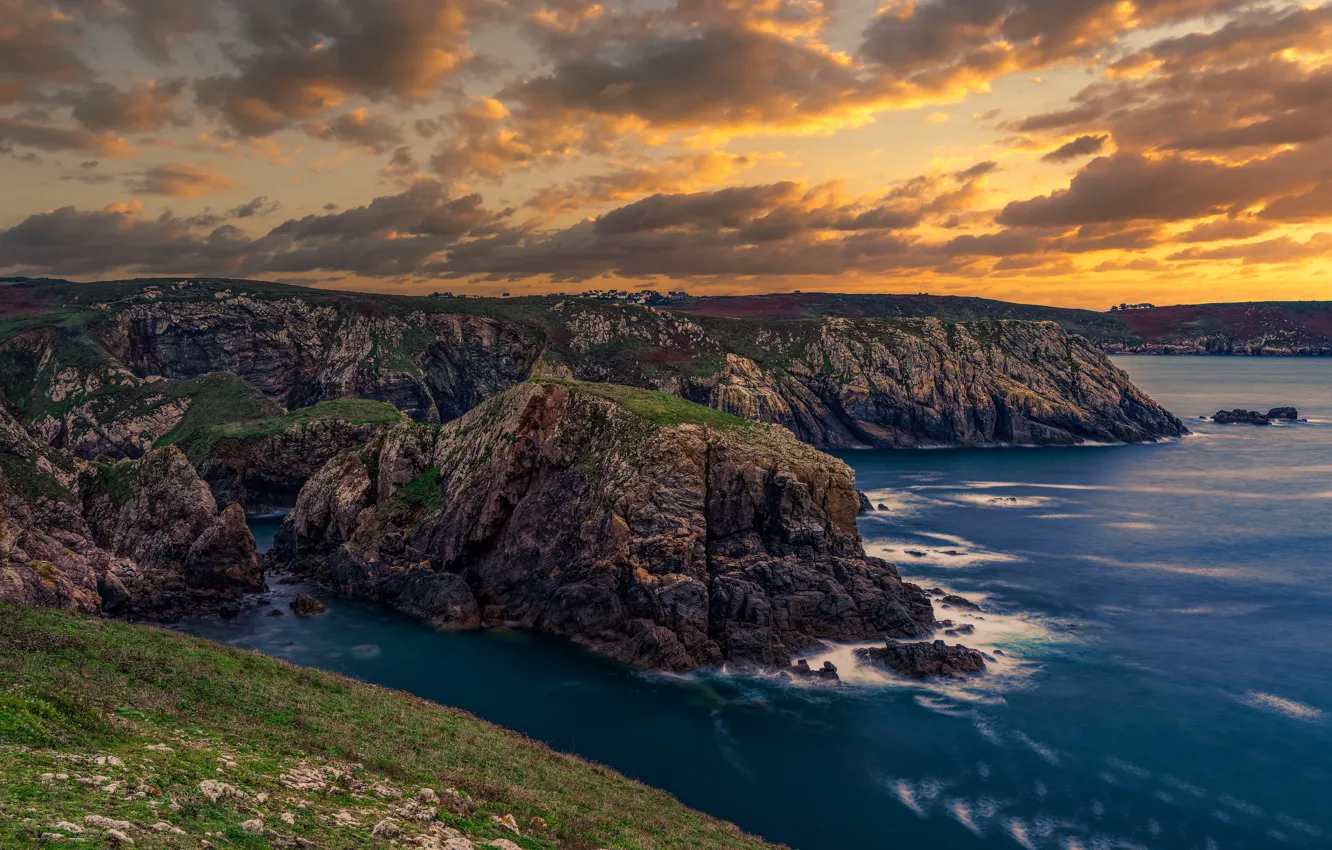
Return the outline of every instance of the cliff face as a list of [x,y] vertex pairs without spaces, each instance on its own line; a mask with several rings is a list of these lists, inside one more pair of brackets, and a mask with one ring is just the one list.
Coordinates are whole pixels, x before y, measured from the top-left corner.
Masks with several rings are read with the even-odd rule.
[[263,581],[254,540],[245,523],[244,510],[237,504],[220,514],[212,494],[183,453],[174,446],[153,450],[137,461],[99,462],[88,467],[80,484],[84,515],[98,545],[129,561],[116,573],[127,589],[131,608],[144,610],[183,609],[189,607],[195,597],[218,592],[224,596],[263,589]]
[[539,382],[506,391],[444,428],[395,425],[364,449],[339,455],[308,482],[286,524],[276,559],[319,575],[347,592],[397,605],[449,628],[509,622],[569,637],[630,664],[678,671],[725,662],[782,665],[820,639],[855,640],[884,635],[914,637],[933,633],[934,617],[927,595],[900,580],[894,566],[864,555],[855,524],[859,501],[849,467],[796,441],[786,431],[739,420],[667,396],[619,387]]
[[816,335],[805,328],[769,331],[761,341],[765,348],[785,358],[777,368],[732,353],[714,376],[666,380],[661,387],[743,417],[782,424],[813,445],[832,447],[1023,444],[1058,445],[1087,441],[1140,442],[1186,433],[1182,423],[1134,386],[1128,376],[1083,339],[1069,336],[1052,323],[1004,322],[949,326],[932,319],[895,321],[827,319],[819,322]]
[[78,468],[71,459],[31,438],[4,408],[0,406],[0,600],[33,606],[97,612],[103,603],[98,585],[103,586],[117,559],[96,545],[81,512],[78,497]]
[[34,363],[28,427],[81,456],[134,456],[220,405],[200,404],[197,386],[223,373],[238,376],[261,401],[291,408],[349,396],[386,401],[420,422],[452,421],[491,395],[536,374],[658,389],[750,419],[784,425],[810,444],[826,447],[1021,444],[1066,444],[1084,441],[1145,441],[1185,433],[1182,423],[1133,386],[1128,377],[1090,344],[1049,322],[991,321],[952,324],[933,319],[817,319],[758,321],[701,317],[646,308],[556,298],[459,302],[457,307],[429,299],[353,299],[301,293],[236,291],[219,283],[178,283],[170,293],[151,289],[92,307],[85,326],[74,331],[39,329],[0,344],[0,357]]
[[219,598],[262,587],[262,576],[254,544],[238,505],[220,514],[210,494],[182,453],[173,448],[155,450],[139,461],[86,463],[32,438],[13,417],[0,407],[0,600],[35,606],[95,612],[99,610],[170,613],[195,604],[201,596]]
[[527,327],[484,317],[392,312],[381,309],[374,300],[343,306],[314,306],[299,298],[263,299],[220,292],[214,300],[148,301],[120,309],[96,331],[104,346],[137,375],[189,379],[216,372],[231,372],[290,409],[336,398],[357,397],[389,402],[415,420],[434,422],[452,420],[490,395],[524,379],[543,350],[543,339]]

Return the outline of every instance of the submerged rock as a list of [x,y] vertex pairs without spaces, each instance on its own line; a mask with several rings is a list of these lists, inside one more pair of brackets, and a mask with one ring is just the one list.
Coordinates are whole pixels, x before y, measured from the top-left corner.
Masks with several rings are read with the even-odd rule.
[[942,639],[931,642],[906,643],[889,639],[885,648],[868,648],[855,650],[856,657],[862,662],[889,669],[901,674],[917,678],[923,678],[944,675],[970,674],[984,672],[986,668],[984,656],[980,652],[961,645],[948,646]]
[[942,597],[941,602],[956,607],[979,612],[982,610],[979,605],[963,597],[953,594],[947,594]]

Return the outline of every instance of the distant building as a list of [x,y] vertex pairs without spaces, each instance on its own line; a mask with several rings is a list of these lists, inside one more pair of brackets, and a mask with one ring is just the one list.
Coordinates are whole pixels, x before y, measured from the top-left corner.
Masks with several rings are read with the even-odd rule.
[[1150,310],[1155,308],[1155,304],[1147,303],[1130,304],[1122,303],[1120,305],[1111,307],[1111,312],[1120,312],[1134,310]]

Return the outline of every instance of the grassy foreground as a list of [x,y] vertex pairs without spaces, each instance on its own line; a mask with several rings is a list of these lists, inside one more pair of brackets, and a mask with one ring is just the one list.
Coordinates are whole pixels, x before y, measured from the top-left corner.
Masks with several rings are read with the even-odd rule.
[[[537,848],[770,848],[727,824],[685,808],[666,794],[472,717],[408,695],[155,628],[0,604],[0,848],[29,848],[50,843],[95,848],[128,846],[117,833],[138,848],[422,847],[461,850],[474,846]],[[495,820],[511,818],[518,832]]]

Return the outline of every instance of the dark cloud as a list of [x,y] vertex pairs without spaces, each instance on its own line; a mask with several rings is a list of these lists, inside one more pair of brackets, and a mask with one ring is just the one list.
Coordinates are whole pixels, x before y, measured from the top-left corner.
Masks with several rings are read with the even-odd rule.
[[183,120],[174,109],[174,104],[185,88],[183,79],[160,84],[144,83],[124,91],[111,84],[99,83],[65,94],[64,99],[72,108],[73,117],[88,130],[123,133],[156,131],[169,124],[183,124]]
[[1002,225],[1024,227],[1075,226],[1094,223],[1139,220],[1178,221],[1242,210],[1261,202],[1311,188],[1332,173],[1332,159],[1326,146],[1288,151],[1237,165],[1209,160],[1197,160],[1175,155],[1149,157],[1129,151],[1093,160],[1074,177],[1068,188],[1040,197],[1008,204],[996,219]]
[[1262,234],[1273,228],[1272,224],[1251,219],[1222,219],[1199,223],[1185,232],[1173,237],[1174,241],[1182,243],[1197,243],[1249,239]]
[[925,0],[911,5],[890,4],[873,19],[864,34],[861,53],[878,64],[888,73],[899,76],[940,74],[966,69],[1030,70],[1045,67],[1053,63],[1097,53],[1123,32],[1184,21],[1244,6],[1247,0],[1140,0],[1128,7],[1119,0]]
[[1317,233],[1304,242],[1286,236],[1261,242],[1210,249],[1192,248],[1170,255],[1167,259],[1174,261],[1241,261],[1245,265],[1266,265],[1299,263],[1311,259],[1332,255],[1332,233]]
[[[155,219],[145,218],[137,208],[120,206],[101,211],[80,211],[71,206],[31,216],[0,234],[0,268],[22,268],[69,275],[103,274],[113,270],[150,274],[194,274],[205,268],[220,274],[251,275],[269,272],[329,272],[376,276],[416,274],[428,266],[432,258],[464,239],[491,236],[504,231],[503,222],[509,213],[487,210],[476,195],[453,197],[442,184],[424,180],[399,195],[380,197],[365,206],[338,213],[287,220],[259,238],[252,237],[210,215],[182,219],[167,212]],[[237,217],[245,208],[268,206],[261,198],[228,213]]]
[[1041,159],[1046,162],[1061,163],[1097,154],[1103,149],[1109,139],[1108,135],[1093,136],[1085,135],[1077,138],[1044,155]]
[[30,84],[57,81],[70,81],[90,78],[92,73],[80,57],[78,31],[75,23],[41,0],[0,0],[0,103],[12,100]]
[[318,117],[352,95],[380,98],[419,99],[434,92],[439,83],[472,57],[467,42],[470,0],[235,0],[247,46],[236,50],[237,73],[214,76],[197,82],[199,104],[219,114],[239,133],[251,136],[267,135],[298,120]]
[[95,132],[79,127],[68,127],[20,117],[11,118],[0,116],[0,145],[13,145],[36,148],[49,151],[75,151],[111,157],[123,157],[134,154],[132,146],[116,135],[104,132]]
[[91,21],[118,26],[127,32],[140,52],[153,61],[164,62],[169,59],[171,46],[185,36],[210,27],[215,23],[215,13],[222,4],[219,0],[113,0],[56,0],[57,4],[67,11],[81,15]]
[[276,201],[271,201],[265,196],[259,196],[244,204],[238,206],[228,211],[228,217],[242,219],[267,216],[280,209],[280,204]]
[[318,138],[350,145],[381,154],[400,146],[403,140],[402,130],[396,123],[381,113],[369,113],[361,108],[338,116],[326,122],[317,122],[307,126],[307,132]]

